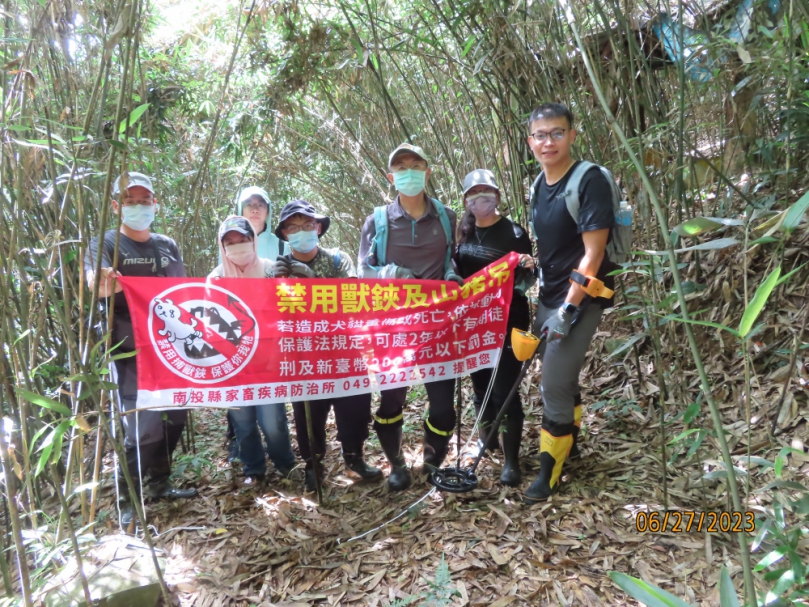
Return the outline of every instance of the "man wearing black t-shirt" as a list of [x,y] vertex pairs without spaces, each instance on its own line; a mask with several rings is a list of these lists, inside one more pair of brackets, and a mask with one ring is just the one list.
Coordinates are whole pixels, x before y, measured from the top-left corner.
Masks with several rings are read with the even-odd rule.
[[547,332],[546,344],[542,358],[541,392],[544,404],[540,448],[540,474],[526,492],[526,502],[531,503],[547,499],[558,487],[563,463],[575,445],[581,423],[581,398],[578,377],[604,308],[611,307],[611,300],[588,298],[581,286],[570,280],[572,271],[602,279],[609,288],[613,279],[605,276],[614,267],[604,251],[615,222],[611,186],[597,166],[586,172],[579,187],[579,222],[573,219],[566,203],[567,184],[578,162],[571,157],[570,150],[576,138],[572,114],[566,106],[547,102],[533,111],[529,120],[528,143],[544,172],[531,194],[532,222],[536,236],[540,267],[540,299],[534,331]]
[[[101,267],[99,274],[99,297],[105,298],[105,308],[109,314],[109,297],[114,294],[112,344],[122,344],[115,350],[115,354],[135,351],[134,335],[128,305],[116,278],[122,276],[149,277],[185,277],[185,271],[177,245],[171,238],[149,232],[155,214],[156,200],[151,180],[141,173],[129,172],[116,179],[113,192],[119,200],[111,200],[114,214],[122,214],[120,234],[115,230],[108,230],[103,236]],[[118,403],[123,416],[125,453],[128,471],[139,489],[138,479],[149,475],[147,487],[149,497],[174,499],[195,497],[196,489],[176,489],[169,482],[171,470],[170,458],[180,439],[187,417],[186,410],[156,411],[142,411],[129,415],[125,413],[136,409],[137,393],[136,356],[114,361],[111,366],[112,380],[118,384]],[[123,474],[119,472],[119,494],[121,498],[121,522],[127,528],[134,517],[134,505],[129,501]],[[96,277],[95,271],[99,242],[97,237],[92,239],[85,258],[85,272],[88,285],[92,290]],[[117,260],[115,253],[116,237],[118,241]]]

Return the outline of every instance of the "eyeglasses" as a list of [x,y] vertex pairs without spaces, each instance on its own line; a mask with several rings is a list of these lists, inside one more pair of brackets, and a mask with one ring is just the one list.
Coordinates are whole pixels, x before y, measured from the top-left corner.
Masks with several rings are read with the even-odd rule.
[[422,162],[415,162],[412,166],[408,166],[400,165],[394,166],[390,168],[391,173],[397,173],[406,171],[410,169],[421,171],[427,171],[427,164]]
[[553,141],[559,141],[563,139],[566,129],[555,129],[549,132],[536,131],[530,135],[535,141],[540,143],[545,142],[549,136]]
[[295,234],[302,230],[305,231],[310,232],[316,229],[317,225],[317,222],[310,222],[303,224],[296,224],[290,225],[284,228],[284,231],[288,234]]
[[260,210],[268,208],[267,204],[263,202],[256,202],[250,201],[252,202],[246,202],[243,206],[244,209]]

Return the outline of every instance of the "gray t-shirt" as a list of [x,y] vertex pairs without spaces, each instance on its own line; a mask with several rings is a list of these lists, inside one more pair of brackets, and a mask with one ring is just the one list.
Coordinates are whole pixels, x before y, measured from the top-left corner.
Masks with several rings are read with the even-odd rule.
[[[185,277],[186,275],[181,256],[175,240],[163,235],[153,233],[148,241],[140,242],[133,240],[121,233],[119,242],[117,271],[124,276],[143,277]],[[130,315],[127,300],[122,292],[116,294],[114,302],[113,344],[125,340],[121,350],[131,351],[135,349]],[[117,230],[109,230],[104,235],[101,267],[112,267]],[[89,271],[95,271],[95,266],[98,247],[98,237],[92,239],[84,260],[85,274]],[[156,253],[160,263],[155,262]],[[106,310],[107,299],[104,304]]]
[[[443,280],[445,272],[444,267],[448,245],[445,232],[431,199],[428,198],[427,211],[419,219],[414,219],[402,208],[398,196],[395,201],[387,206],[388,224],[388,239],[385,257],[386,264],[393,264],[411,270],[416,278],[421,279]],[[362,230],[358,260],[358,267],[362,267],[371,248],[371,244],[376,234],[374,218],[373,213],[366,220]],[[457,218],[455,212],[445,207],[449,219],[454,243],[454,237]],[[377,259],[370,259],[372,265],[378,265]],[[369,276],[361,272],[361,276]]]

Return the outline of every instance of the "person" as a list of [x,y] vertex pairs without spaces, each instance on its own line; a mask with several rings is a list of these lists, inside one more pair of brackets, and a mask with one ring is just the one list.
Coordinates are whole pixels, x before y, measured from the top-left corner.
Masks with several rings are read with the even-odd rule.
[[[268,227],[272,221],[272,209],[269,194],[263,189],[255,185],[242,189],[237,199],[236,214],[242,216],[250,222],[256,235],[256,243],[258,258],[273,260],[279,255],[290,253],[288,244],[279,239]],[[228,410],[226,439],[228,443],[228,461],[233,462],[240,456],[234,429],[231,412]],[[224,258],[220,252],[219,264],[223,264]]]
[[[570,110],[561,103],[545,103],[530,114],[528,144],[544,170],[532,187],[530,218],[536,237],[540,270],[539,303],[534,326],[534,334],[547,333],[544,349],[540,354],[542,365],[540,388],[544,405],[540,443],[540,473],[525,493],[525,502],[532,503],[548,499],[558,487],[563,464],[576,443],[582,419],[582,402],[578,378],[604,309],[612,306],[612,299],[588,297],[579,282],[580,275],[595,277],[605,282],[607,287],[614,288],[614,278],[606,276],[615,266],[606,253],[606,246],[615,222],[612,186],[598,166],[594,165],[581,175],[576,169],[583,161],[572,159],[571,150],[577,135]],[[578,221],[575,221],[567,203],[568,185],[578,181]]]
[[[326,424],[330,408],[334,409],[338,440],[342,447],[342,453],[346,467],[364,480],[374,480],[382,478],[382,471],[364,462],[364,444],[369,435],[372,395],[368,393],[309,401],[313,432],[314,445],[310,445],[304,402],[293,402],[293,408],[296,433],[301,456],[305,461],[305,490],[312,491],[316,490],[315,461],[319,467],[326,452]],[[329,249],[319,245],[319,240],[328,230],[331,218],[317,213],[313,205],[305,200],[289,202],[282,210],[275,234],[290,245],[291,253],[277,258],[273,274],[274,278],[357,278],[357,274],[349,256],[337,249]]]
[[[128,172],[118,177],[114,183],[112,205],[113,214],[121,216],[120,234],[116,229],[107,230],[101,239],[93,237],[84,262],[86,283],[92,290],[97,277],[99,282],[99,297],[104,299],[104,309],[109,313],[109,298],[115,294],[112,312],[112,344],[119,344],[114,354],[136,352],[134,334],[129,308],[117,278],[122,276],[145,277],[182,277],[186,276],[180,252],[174,240],[166,236],[149,232],[155,216],[157,201],[151,179],[142,173]],[[187,418],[187,410],[150,411],[144,410],[126,415],[137,408],[137,356],[115,359],[111,365],[111,378],[117,385],[117,404],[123,417],[125,461],[118,464],[126,467],[139,492],[145,477],[147,496],[153,499],[191,498],[197,495],[197,489],[176,489],[170,481],[172,455],[181,437]],[[123,473],[119,466],[118,492],[122,526],[127,529],[134,518],[136,508],[130,500]],[[101,271],[96,276],[96,262],[101,246]],[[116,238],[119,246],[116,256]]]
[[[266,455],[270,458],[280,475],[286,479],[295,466],[295,457],[292,451],[285,407],[284,403],[274,403],[239,407],[227,410],[232,421],[245,479],[245,486],[259,486],[264,483],[266,475]],[[259,257],[257,250],[257,240],[252,224],[243,217],[230,216],[220,225],[218,236],[220,255],[224,261],[210,273],[208,278],[269,278],[273,276],[274,261]],[[266,444],[266,454],[262,441],[262,433]]]
[[[488,436],[493,423],[520,372],[522,364],[515,358],[508,335],[514,327],[526,332],[531,324],[526,290],[535,283],[531,239],[522,227],[499,214],[497,208],[500,203],[500,189],[491,171],[477,168],[465,177],[463,190],[465,213],[458,227],[456,259],[460,276],[467,278],[514,250],[520,254],[520,264],[515,273],[514,290],[509,311],[505,341],[496,370],[489,400],[481,414],[481,408],[493,374],[493,369],[481,369],[470,374],[473,387],[473,401],[480,420],[480,437]],[[502,435],[502,446],[505,462],[500,481],[507,486],[518,486],[521,480],[519,458],[524,416],[521,399],[518,395],[512,402],[504,419]],[[498,442],[496,434],[486,447],[490,451],[497,447]],[[479,439],[478,449],[482,448],[483,440]]]
[[[455,212],[425,194],[425,188],[431,173],[427,156],[420,147],[405,143],[390,153],[388,179],[399,193],[391,204],[379,207],[366,220],[362,229],[358,262],[360,278],[411,278],[463,282],[451,264],[456,218]],[[425,383],[429,404],[428,415],[424,423],[423,454],[424,472],[428,473],[441,466],[446,456],[456,417],[453,404],[455,379]],[[405,490],[411,483],[411,477],[401,450],[402,442],[403,409],[407,394],[407,387],[382,391],[380,404],[374,417],[374,426],[385,454],[391,466],[388,482],[391,491]]]

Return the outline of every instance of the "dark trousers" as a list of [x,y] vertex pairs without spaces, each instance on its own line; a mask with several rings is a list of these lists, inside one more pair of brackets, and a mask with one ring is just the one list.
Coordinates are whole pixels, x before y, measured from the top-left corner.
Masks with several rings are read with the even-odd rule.
[[[326,453],[326,425],[329,411],[333,406],[337,430],[337,438],[342,446],[343,453],[362,455],[364,444],[369,435],[369,426],[371,419],[371,393],[329,399],[311,400],[310,404],[314,441],[314,449],[320,461]],[[305,460],[307,468],[312,467],[312,452],[307,429],[305,406],[303,402],[293,402],[293,409],[296,432],[301,458]]]
[[[430,425],[442,432],[453,432],[456,420],[456,414],[454,406],[454,397],[455,379],[449,379],[425,383],[429,403],[427,419]],[[384,420],[393,420],[402,415],[407,395],[407,387],[386,390],[381,392],[381,401],[375,417]],[[378,431],[382,428],[400,425],[404,423],[402,419],[388,423],[380,423],[377,418],[374,423],[374,428]]]
[[[481,417],[481,422],[493,421],[499,412],[519,375],[523,363],[517,360],[514,356],[510,341],[507,336],[496,370],[495,379],[486,409]],[[473,399],[476,409],[479,410],[482,404],[494,369],[488,368],[477,371],[470,374],[473,386]],[[507,416],[516,419],[524,419],[523,406],[519,391],[507,409]],[[510,326],[506,336],[511,334]]]
[[[136,356],[114,361],[111,368],[112,381],[118,384],[118,405],[121,412],[125,436],[124,441],[127,468],[136,486],[140,485],[138,479],[148,477],[150,484],[154,485],[167,482],[171,472],[171,457],[182,435],[188,414],[187,410],[142,411],[128,415],[124,414],[137,408],[137,377]],[[120,483],[125,483],[122,471],[119,475]]]

